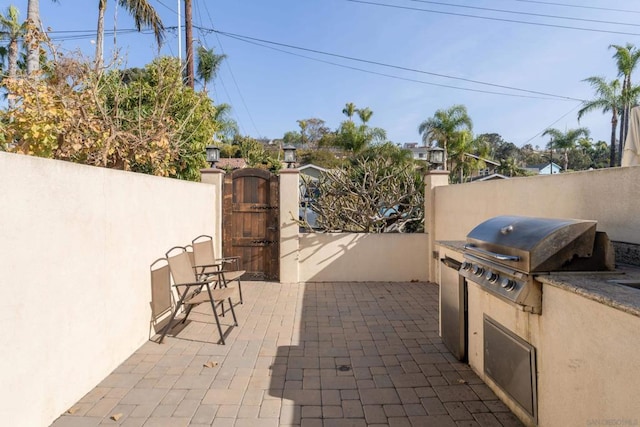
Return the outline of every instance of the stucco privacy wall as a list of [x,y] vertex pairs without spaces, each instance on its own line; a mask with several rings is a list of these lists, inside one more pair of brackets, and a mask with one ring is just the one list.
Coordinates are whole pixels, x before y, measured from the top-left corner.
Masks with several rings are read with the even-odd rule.
[[32,157],[0,153],[0,205],[3,211],[0,226],[0,291],[4,298],[0,315],[0,361],[0,419],[3,426],[47,426],[91,389],[149,338],[150,298],[149,265],[172,246],[185,244],[198,234],[212,232],[214,225],[214,187],[206,184],[192,183]]
[[391,233],[375,234],[353,233],[306,233],[299,236],[299,278],[300,282],[314,281],[393,281],[428,280],[428,265],[426,261],[428,235],[423,233]]
[[439,187],[435,188],[435,232],[433,238],[437,240],[462,240],[470,230],[482,221],[498,215],[520,215],[562,218],[590,219],[598,221],[598,230],[607,232],[609,239],[631,243],[640,243],[640,167],[627,167],[596,170],[555,175],[518,178]]

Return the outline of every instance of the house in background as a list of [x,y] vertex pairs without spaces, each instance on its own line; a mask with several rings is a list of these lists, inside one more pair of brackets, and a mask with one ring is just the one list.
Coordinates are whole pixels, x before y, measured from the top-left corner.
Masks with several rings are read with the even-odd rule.
[[297,168],[300,174],[303,174],[314,179],[315,180],[319,179],[322,174],[327,172],[327,169],[321,167],[313,164],[307,164]]
[[472,177],[469,182],[478,182],[494,180],[501,179],[509,179],[509,177],[498,173],[492,173],[492,174],[484,176],[480,176]]
[[472,180],[476,180],[487,177],[497,174],[497,170],[500,165],[500,163],[468,153],[464,153],[465,156],[483,162],[485,167],[481,169],[473,170],[469,178]]
[[402,144],[402,148],[411,151],[413,159],[427,161],[428,159],[428,147],[424,145],[420,146],[418,142],[411,142]]
[[554,163],[549,164],[549,163],[534,165],[529,165],[523,169],[532,172],[536,174],[543,175],[557,174],[562,172],[562,167]]

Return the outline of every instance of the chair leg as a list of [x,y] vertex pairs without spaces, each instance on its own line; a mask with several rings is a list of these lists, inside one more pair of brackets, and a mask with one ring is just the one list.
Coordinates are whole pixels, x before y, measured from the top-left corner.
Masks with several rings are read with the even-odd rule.
[[243,304],[243,298],[242,294],[241,283],[239,279],[238,280],[238,284],[239,296],[240,304]]
[[189,305],[185,314],[185,316],[183,320],[180,322],[184,324],[186,321],[190,313],[194,306],[193,305]]
[[229,306],[232,313],[232,316],[234,321],[234,325],[237,326],[238,326],[238,324],[235,312],[233,305],[233,304],[230,297],[228,298],[229,302]]
[[181,298],[176,305],[175,309],[173,311],[169,321],[165,327],[164,326],[159,342],[158,340],[158,344],[161,344],[165,336],[168,332],[179,309],[182,305],[183,302]]
[[211,304],[216,325],[219,333],[220,339],[221,344],[224,345],[226,344],[224,339],[224,335],[222,330],[221,325],[215,306],[215,302],[211,299]]

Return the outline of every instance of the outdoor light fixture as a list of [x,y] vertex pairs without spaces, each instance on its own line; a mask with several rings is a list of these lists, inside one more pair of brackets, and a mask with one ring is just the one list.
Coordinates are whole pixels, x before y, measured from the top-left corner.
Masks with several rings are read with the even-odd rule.
[[440,169],[444,162],[444,149],[438,146],[429,149],[428,154],[429,160],[428,158],[429,163],[435,166],[435,169]]
[[206,147],[206,158],[207,162],[209,162],[211,168],[215,168],[215,164],[219,161],[220,157],[220,151],[219,147],[212,145],[210,145]]
[[288,145],[283,147],[284,155],[284,162],[288,164],[287,168],[293,168],[293,166],[296,162],[296,147],[295,147],[291,145]]

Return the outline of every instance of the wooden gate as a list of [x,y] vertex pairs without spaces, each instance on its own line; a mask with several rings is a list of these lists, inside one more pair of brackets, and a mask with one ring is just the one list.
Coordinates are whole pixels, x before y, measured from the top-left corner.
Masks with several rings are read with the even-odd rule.
[[241,256],[242,269],[247,271],[244,280],[279,280],[279,189],[277,176],[261,169],[241,169],[225,176],[223,189],[223,256]]

